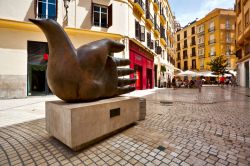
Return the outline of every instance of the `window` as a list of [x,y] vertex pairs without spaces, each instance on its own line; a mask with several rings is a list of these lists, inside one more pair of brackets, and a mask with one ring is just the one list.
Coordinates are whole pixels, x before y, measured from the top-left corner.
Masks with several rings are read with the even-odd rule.
[[184,40],[184,48],[187,48],[187,40]]
[[48,18],[56,20],[57,18],[57,0],[37,0],[37,3],[34,3],[37,5],[37,9],[35,5],[36,11],[36,17],[41,18],[46,18],[46,19]]
[[181,52],[178,52],[177,59],[177,60],[181,60],[180,53]]
[[210,56],[215,56],[215,49],[216,48],[212,47],[210,49]]
[[140,26],[139,22],[135,21],[135,35],[136,39],[140,40]]
[[195,45],[196,44],[195,40],[195,36],[192,37],[192,41],[191,45]]
[[194,58],[192,61],[192,69],[196,69],[196,60]]
[[187,36],[187,31],[184,31],[184,38],[188,37]]
[[177,43],[177,50],[180,50],[180,43]]
[[177,66],[178,68],[179,70],[181,68],[181,64],[179,62]]
[[151,41],[151,33],[147,33],[147,45],[150,49]]
[[186,61],[184,61],[184,70],[188,70],[188,62]]
[[192,27],[192,35],[195,34],[195,27]]
[[194,46],[192,49],[192,56],[196,56],[196,50]]
[[112,26],[112,5],[108,6],[110,7],[104,6],[102,6],[97,4],[93,4],[93,25],[96,26],[107,28],[111,26]]
[[145,26],[142,26],[141,24],[140,29],[140,33],[141,31],[140,37],[140,41],[146,42],[145,41]]
[[247,12],[245,14],[245,27],[246,29],[249,24],[249,10],[247,10]]
[[187,54],[187,50],[184,50],[183,53],[183,59],[187,59],[188,58]]
[[202,48],[198,50],[198,54],[200,55],[204,55],[204,48]]
[[237,11],[238,14],[241,13],[241,0],[240,0],[237,5],[237,10],[238,12]]
[[177,37],[177,41],[180,41],[180,34],[178,34]]
[[135,21],[135,35],[136,39],[137,39],[144,42],[145,40],[145,26],[140,25],[139,22]]

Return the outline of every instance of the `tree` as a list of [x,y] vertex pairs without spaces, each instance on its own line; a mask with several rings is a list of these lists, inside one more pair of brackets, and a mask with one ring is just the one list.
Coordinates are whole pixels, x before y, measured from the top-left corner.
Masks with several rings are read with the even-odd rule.
[[211,60],[211,61],[207,63],[210,67],[211,71],[212,71],[216,74],[218,75],[221,74],[223,75],[226,71],[226,68],[228,64],[227,61],[226,57],[222,55],[215,57],[212,59]]

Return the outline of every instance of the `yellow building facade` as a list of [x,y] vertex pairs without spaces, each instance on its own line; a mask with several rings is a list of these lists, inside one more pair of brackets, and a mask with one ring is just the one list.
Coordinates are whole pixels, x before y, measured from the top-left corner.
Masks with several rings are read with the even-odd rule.
[[180,69],[183,70],[188,70],[192,69],[193,70],[197,70],[198,64],[197,65],[198,59],[197,53],[196,36],[196,21],[194,21],[186,26],[180,30],[176,32],[175,37],[176,43],[175,45],[176,51],[175,66]]
[[177,41],[175,46],[176,50],[176,61],[175,66],[183,70],[192,70],[203,71],[210,70],[210,66],[206,64],[215,56],[223,55],[227,57],[228,61],[228,69],[235,69],[237,59],[235,55],[235,27],[234,23],[236,18],[234,10],[220,9],[216,8],[205,16],[205,17],[197,21],[192,22],[183,28],[175,34],[175,40]]
[[245,87],[250,87],[250,37],[250,1],[248,0],[236,0],[235,3],[235,7],[236,17],[237,17],[235,25],[236,25],[236,53],[239,60],[238,59],[237,66],[238,71],[237,69],[238,74],[237,76],[239,85]]
[[236,65],[235,44],[235,27],[234,23],[236,18],[234,10],[220,9],[215,9],[209,13],[203,18],[196,22],[197,30],[197,42],[199,61],[199,70],[210,70],[210,68],[207,64],[213,57],[223,55],[227,57],[228,69],[236,69]]

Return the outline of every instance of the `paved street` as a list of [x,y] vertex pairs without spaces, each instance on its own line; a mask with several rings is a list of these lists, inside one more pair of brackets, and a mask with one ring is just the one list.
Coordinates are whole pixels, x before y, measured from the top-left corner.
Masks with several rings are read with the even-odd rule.
[[[199,166],[206,165],[215,165],[219,166],[228,165],[240,165],[245,166],[250,165],[250,89],[236,88],[204,87],[199,94],[197,89],[159,89],[146,92],[140,96],[147,94],[147,113],[146,120],[138,122],[138,124],[98,143],[78,152],[74,152],[55,139],[48,136],[45,130],[44,108],[43,104],[45,100],[52,100],[56,99],[54,96],[39,98],[8,100],[0,100],[0,120],[1,124],[0,133],[0,165],[81,165],[172,165],[195,165]],[[8,119],[12,113],[16,117],[8,124]],[[28,118],[24,119],[21,116],[26,112]],[[137,95],[134,92],[130,95]]]

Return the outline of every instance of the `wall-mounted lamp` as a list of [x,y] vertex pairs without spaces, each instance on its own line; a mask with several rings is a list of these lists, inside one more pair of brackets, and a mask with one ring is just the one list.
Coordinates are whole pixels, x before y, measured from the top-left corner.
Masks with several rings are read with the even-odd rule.
[[66,11],[65,19],[66,18],[68,17],[68,12],[69,4],[71,0],[63,0],[64,2],[64,7]]

